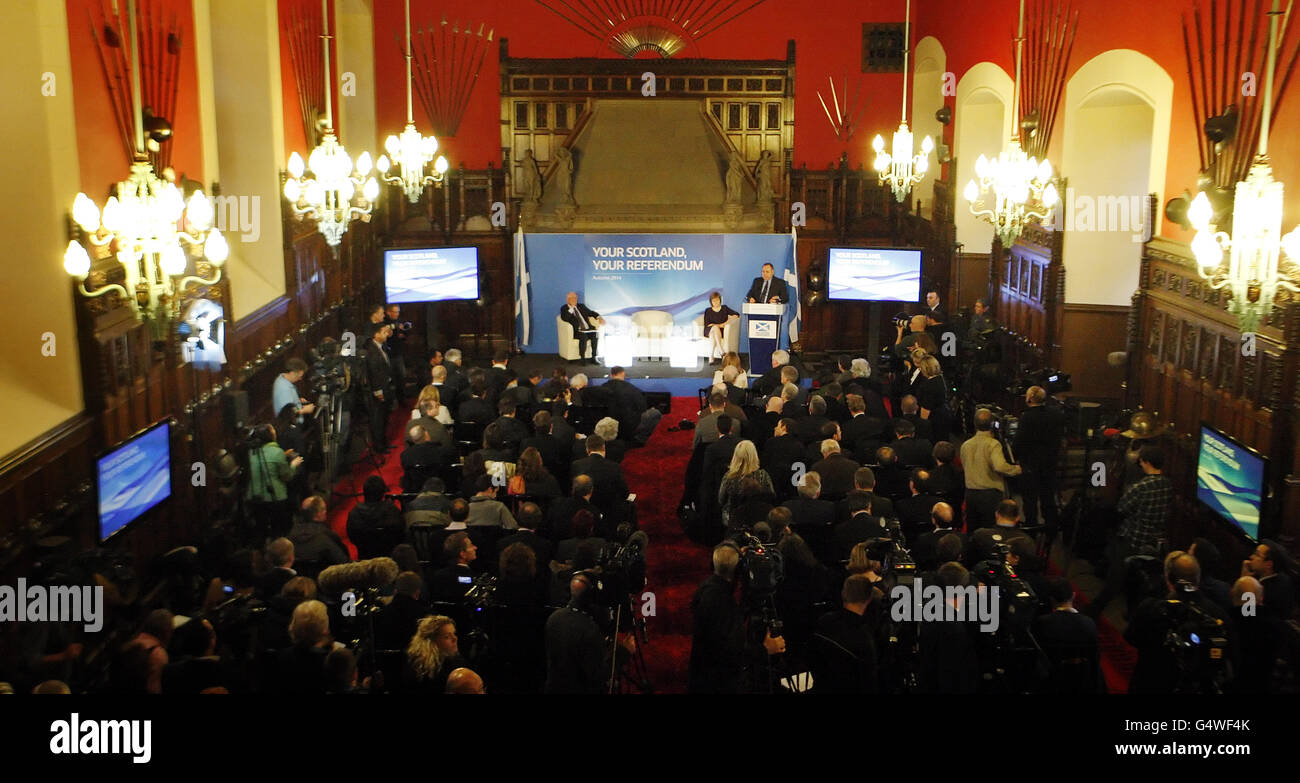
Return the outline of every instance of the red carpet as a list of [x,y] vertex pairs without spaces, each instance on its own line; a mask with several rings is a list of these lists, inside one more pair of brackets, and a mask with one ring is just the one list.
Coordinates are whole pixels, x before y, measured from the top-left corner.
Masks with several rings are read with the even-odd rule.
[[[357,558],[356,549],[347,538],[346,525],[348,514],[360,500],[360,495],[366,478],[377,473],[383,477],[391,493],[400,492],[403,470],[400,462],[401,450],[404,438],[404,425],[409,421],[414,401],[399,407],[400,417],[397,411],[389,417],[387,432],[387,442],[394,449],[382,458],[382,467],[378,472],[370,459],[362,459],[352,466],[351,474],[341,474],[335,483],[334,492],[340,493],[327,499],[329,504],[328,522],[332,528],[344,541],[352,558]],[[365,421],[355,422],[353,426],[366,426]]]

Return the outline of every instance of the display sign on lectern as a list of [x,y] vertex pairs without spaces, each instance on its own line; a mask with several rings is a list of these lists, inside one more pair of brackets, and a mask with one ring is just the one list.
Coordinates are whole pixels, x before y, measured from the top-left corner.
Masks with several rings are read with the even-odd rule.
[[771,367],[771,354],[778,349],[781,323],[785,310],[785,304],[770,304],[744,303],[741,308],[747,323],[746,330],[749,340],[749,360],[751,376],[759,376]]

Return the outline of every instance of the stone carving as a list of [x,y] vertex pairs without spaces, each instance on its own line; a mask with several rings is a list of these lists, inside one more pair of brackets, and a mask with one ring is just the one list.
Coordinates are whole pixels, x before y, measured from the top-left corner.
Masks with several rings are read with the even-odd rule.
[[525,201],[538,202],[542,195],[542,187],[540,174],[535,157],[531,149],[526,151],[525,155],[521,162],[521,168],[519,186],[519,193]]
[[743,181],[743,162],[738,153],[733,150],[730,155],[730,161],[728,170],[726,174],[726,205],[739,205],[741,200],[741,193]]
[[760,206],[771,201],[774,197],[773,184],[773,170],[772,153],[768,150],[764,150],[761,155],[756,167],[755,175],[757,183],[757,202]]
[[574,201],[572,193],[573,184],[574,162],[571,151],[567,147],[561,146],[556,149],[556,169],[553,180],[561,205],[573,205]]

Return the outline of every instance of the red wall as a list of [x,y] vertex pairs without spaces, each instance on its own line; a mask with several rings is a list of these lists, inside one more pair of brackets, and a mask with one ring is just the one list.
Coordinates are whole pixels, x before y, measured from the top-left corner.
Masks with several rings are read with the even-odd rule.
[[[310,150],[305,139],[302,114],[288,41],[288,21],[290,8],[294,13],[294,19],[307,17],[314,21],[321,17],[320,0],[278,0],[282,101],[286,157],[285,166],[290,152],[298,151],[305,159]],[[337,38],[331,38],[330,62],[332,81],[330,85],[332,100],[332,117],[337,129],[339,113],[339,96]],[[330,30],[336,33],[334,2],[329,2]],[[324,63],[318,59],[312,66],[315,73],[319,73]],[[355,158],[362,150],[349,150]],[[347,139],[340,139],[346,147]]]
[[[82,188],[102,208],[112,184],[127,178],[130,164],[122,145],[110,98],[91,31],[92,18],[97,26],[101,19],[99,0],[66,0],[78,146]],[[178,175],[205,183],[200,130],[194,49],[195,37],[191,4],[186,0],[153,0],[149,5],[169,21],[174,13],[182,33],[182,54],[175,117],[171,118],[173,127],[171,165]],[[124,26],[123,45],[129,48],[129,34]],[[104,41],[101,28],[96,28],[100,43]],[[125,0],[119,3],[125,17]]]

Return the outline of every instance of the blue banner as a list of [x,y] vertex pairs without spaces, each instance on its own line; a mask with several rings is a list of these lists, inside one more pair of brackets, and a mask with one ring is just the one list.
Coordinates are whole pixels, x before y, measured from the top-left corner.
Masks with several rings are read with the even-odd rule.
[[[777,280],[794,270],[792,235],[711,234],[652,234],[628,235],[536,234],[524,236],[527,282],[521,289],[517,264],[516,279],[517,319],[517,331],[523,348],[536,353],[558,353],[557,332],[553,324],[568,291],[577,291],[582,302],[605,317],[630,316],[640,310],[659,310],[671,313],[675,326],[689,326],[709,305],[709,294],[720,291],[724,304],[739,312],[753,279],[760,276],[763,263],[773,263]],[[525,308],[531,316],[530,340],[524,342],[523,321]],[[784,323],[796,316],[793,290]],[[787,329],[782,328],[782,347],[788,347]],[[741,352],[747,352],[747,339],[742,331]],[[520,290],[527,292],[527,303],[523,302]]]

